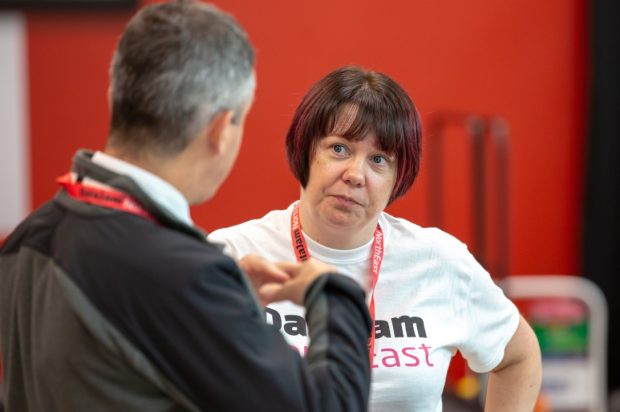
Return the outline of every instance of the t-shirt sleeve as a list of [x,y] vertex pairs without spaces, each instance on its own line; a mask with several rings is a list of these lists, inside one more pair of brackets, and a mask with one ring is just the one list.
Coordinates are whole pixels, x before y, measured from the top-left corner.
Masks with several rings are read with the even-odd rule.
[[233,229],[229,228],[227,229],[221,229],[210,233],[207,237],[208,241],[214,244],[223,248],[222,252],[228,256],[236,260],[242,258],[244,254],[237,245],[239,245],[239,241],[235,241],[235,233]]
[[482,373],[488,372],[497,366],[503,358],[505,348],[517,329],[520,316],[516,306],[508,299],[500,288],[496,285],[487,271],[467,252],[471,276],[468,292],[465,298],[465,325],[466,335],[463,345],[460,349],[463,356],[467,361],[470,368],[475,372]]
[[247,250],[251,250],[251,247],[246,240],[241,237],[237,226],[233,226],[225,229],[221,229],[211,232],[207,237],[208,241],[222,248],[222,252],[235,260],[238,260],[249,253]]

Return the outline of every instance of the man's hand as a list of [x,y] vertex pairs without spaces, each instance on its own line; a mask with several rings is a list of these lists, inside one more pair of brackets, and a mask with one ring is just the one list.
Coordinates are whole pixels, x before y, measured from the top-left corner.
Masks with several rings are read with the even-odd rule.
[[283,283],[271,282],[265,283],[257,289],[259,299],[266,304],[283,300],[289,300],[296,304],[300,305],[304,305],[304,299],[307,289],[314,280],[323,274],[336,272],[335,268],[323,262],[311,258],[306,261],[301,263],[293,262],[276,262],[274,265],[287,274],[291,279]]
[[290,279],[290,275],[275,264],[270,262],[255,254],[250,254],[243,257],[238,263],[239,267],[246,273],[263,306],[271,302],[265,302],[260,295],[260,291],[263,286],[267,284],[277,285],[285,282]]

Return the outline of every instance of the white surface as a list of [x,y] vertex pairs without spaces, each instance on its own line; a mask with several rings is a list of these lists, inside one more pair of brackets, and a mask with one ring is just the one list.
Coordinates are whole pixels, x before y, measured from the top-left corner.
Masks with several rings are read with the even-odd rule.
[[558,359],[543,359],[543,390],[554,409],[567,410],[595,410],[593,409],[588,409],[592,404],[591,398],[596,392],[598,388],[592,386],[597,383],[591,381],[590,377],[595,366],[592,361],[586,358],[582,359],[576,358]]
[[29,139],[28,132],[27,95],[26,28],[23,14],[16,12],[0,13],[0,194],[0,237],[9,233],[29,211],[30,195],[29,162]]

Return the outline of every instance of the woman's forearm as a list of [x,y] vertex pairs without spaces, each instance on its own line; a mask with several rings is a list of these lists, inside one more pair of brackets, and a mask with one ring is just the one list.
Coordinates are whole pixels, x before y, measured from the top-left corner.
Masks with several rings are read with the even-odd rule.
[[542,378],[542,371],[540,349],[536,336],[526,321],[522,318],[515,334],[507,346],[503,361],[489,375],[485,407],[485,411],[502,412],[532,412],[539,394]]

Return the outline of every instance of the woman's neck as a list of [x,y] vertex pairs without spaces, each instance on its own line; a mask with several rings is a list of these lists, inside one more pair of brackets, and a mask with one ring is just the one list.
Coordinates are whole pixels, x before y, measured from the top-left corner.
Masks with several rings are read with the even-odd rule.
[[298,204],[299,210],[299,216],[303,232],[314,241],[322,245],[333,249],[346,250],[354,249],[368,243],[373,237],[377,223],[376,222],[360,228],[345,226],[341,226],[333,225],[323,221],[318,215],[314,213],[300,200]]

